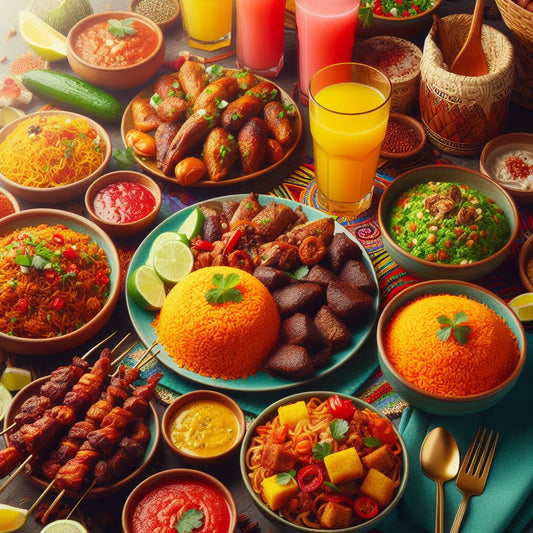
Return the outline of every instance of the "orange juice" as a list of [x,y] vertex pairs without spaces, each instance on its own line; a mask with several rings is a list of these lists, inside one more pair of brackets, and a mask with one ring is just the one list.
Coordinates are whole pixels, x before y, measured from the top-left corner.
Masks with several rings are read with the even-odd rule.
[[232,13],[232,0],[181,0],[180,2],[182,13],[183,26],[187,35],[189,46],[209,51],[230,45],[231,41]]
[[381,144],[384,138],[389,115],[390,99],[375,87],[355,82],[342,82],[325,86],[310,99],[310,127],[313,140],[316,179],[319,192],[327,200],[326,205],[327,210],[341,212],[345,211],[355,215],[369,207]]

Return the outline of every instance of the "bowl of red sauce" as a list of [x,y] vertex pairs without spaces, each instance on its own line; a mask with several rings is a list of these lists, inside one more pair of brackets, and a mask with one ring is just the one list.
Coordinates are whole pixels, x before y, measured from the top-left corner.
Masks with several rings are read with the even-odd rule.
[[179,529],[199,533],[233,533],[237,523],[237,511],[235,501],[226,486],[213,476],[198,470],[180,468],[158,472],[145,480],[134,489],[125,502],[122,513],[122,528],[124,533],[140,533],[148,531],[172,531],[183,525],[187,521],[195,526],[191,529]]
[[156,219],[161,206],[162,196],[160,187],[153,179],[139,172],[125,170],[108,173],[95,180],[87,190],[85,196],[85,205],[90,219],[110,235],[122,237],[132,235],[149,227]]
[[165,49],[163,34],[159,26],[149,18],[136,13],[126,11],[101,12],[87,17],[73,26],[67,37],[67,58],[70,66],[75,73],[85,80],[101,87],[112,89],[127,89],[142,85],[158,71],[164,59]]
[[20,207],[18,202],[14,196],[8,191],[4,189],[0,188],[0,219],[5,217],[9,215],[20,211]]

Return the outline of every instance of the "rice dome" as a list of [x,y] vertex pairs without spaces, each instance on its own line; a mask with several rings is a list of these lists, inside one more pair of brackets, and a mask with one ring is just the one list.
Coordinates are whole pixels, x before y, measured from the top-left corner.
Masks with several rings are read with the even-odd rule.
[[[456,397],[482,393],[499,385],[508,378],[515,368],[520,355],[516,337],[503,319],[487,306],[464,296],[442,294],[423,296],[404,306],[393,315],[384,332],[384,348],[391,363],[404,378],[414,385],[432,394]],[[442,316],[456,324],[451,327],[443,322]],[[450,333],[446,340],[442,340],[444,333]],[[451,329],[440,332],[440,339],[438,333],[446,327]],[[462,328],[470,328],[467,334]]]
[[[189,274],[170,291],[159,314],[153,324],[160,342],[178,365],[190,371],[212,378],[236,379],[254,375],[261,367],[277,344],[281,320],[276,303],[264,285],[249,273],[232,267],[215,266],[199,269]],[[211,304],[205,297],[209,290],[217,288],[212,279],[218,274],[226,278],[231,274],[239,276],[238,283],[235,287],[242,295],[242,300]]]

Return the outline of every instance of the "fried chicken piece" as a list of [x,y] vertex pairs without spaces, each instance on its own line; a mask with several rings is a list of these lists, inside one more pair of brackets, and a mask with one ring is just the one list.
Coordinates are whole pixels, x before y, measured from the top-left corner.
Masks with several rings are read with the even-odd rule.
[[257,193],[252,192],[241,200],[230,221],[230,228],[238,221],[247,220],[252,220],[256,214],[260,212],[263,208],[259,202]]
[[252,222],[256,227],[256,231],[262,238],[265,243],[274,241],[284,232],[293,225],[297,218],[296,214],[292,208],[286,204],[274,202],[269,202],[257,215],[253,217]]
[[329,245],[333,237],[335,227],[333,218],[329,217],[325,217],[318,220],[308,222],[294,227],[289,231],[277,239],[292,244],[296,246],[300,246],[304,239],[309,236],[315,236],[320,238],[327,247]]
[[222,77],[210,83],[198,96],[194,102],[193,111],[195,112],[202,108],[209,114],[214,114],[218,112],[218,104],[223,101],[230,102],[237,98],[239,90],[239,84],[237,79],[233,77]]
[[294,134],[292,126],[288,116],[281,102],[273,101],[266,104],[263,112],[265,121],[277,141],[283,146],[287,146],[293,143],[294,138]]
[[250,118],[259,116],[264,108],[264,103],[262,99],[248,94],[246,94],[229,103],[222,113],[220,119],[221,126],[234,133],[238,132]]
[[222,180],[228,176],[232,166],[238,158],[238,153],[237,143],[233,135],[226,130],[220,127],[215,127],[208,135],[204,144],[203,157],[210,180],[217,182]]

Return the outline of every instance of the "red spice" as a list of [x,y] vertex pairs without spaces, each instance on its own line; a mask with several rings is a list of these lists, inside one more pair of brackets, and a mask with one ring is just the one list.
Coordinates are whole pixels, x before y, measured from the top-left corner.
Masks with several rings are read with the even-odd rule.
[[15,208],[10,200],[7,196],[0,192],[0,218],[3,218],[15,212]]
[[512,178],[516,180],[523,180],[527,179],[530,174],[533,173],[533,165],[529,165],[518,155],[512,155],[505,160],[505,164]]
[[416,148],[420,141],[417,133],[415,129],[400,122],[390,120],[387,126],[385,137],[381,149],[383,152],[394,153],[406,153]]

